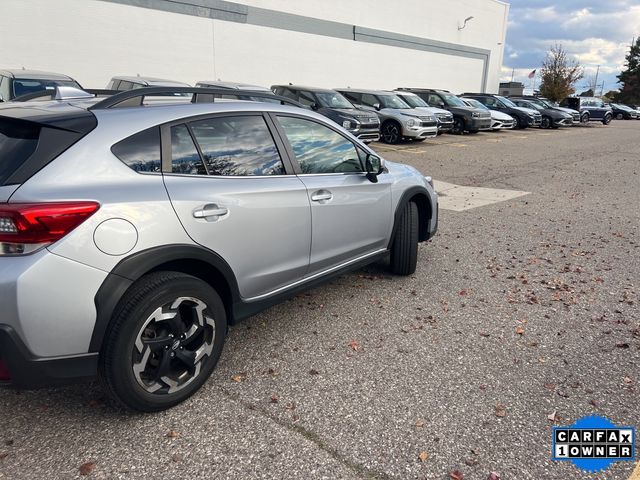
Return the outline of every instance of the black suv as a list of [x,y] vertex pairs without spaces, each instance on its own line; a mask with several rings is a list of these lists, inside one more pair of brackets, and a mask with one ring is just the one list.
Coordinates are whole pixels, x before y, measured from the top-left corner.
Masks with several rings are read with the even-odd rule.
[[56,87],[61,86],[72,87],[82,89],[78,82],[66,75],[48,72],[29,70],[16,69],[14,70],[0,70],[0,102],[13,100],[14,98],[47,90],[54,91]]
[[453,114],[454,124],[451,133],[460,134],[466,131],[470,133],[476,133],[482,130],[489,130],[491,127],[491,116],[489,112],[476,108],[467,106],[460,98],[446,90],[442,90],[418,88],[397,88],[396,90],[412,92],[420,97],[431,107],[439,108],[447,110]]
[[270,88],[275,94],[292,99],[313,110],[329,118],[366,143],[380,140],[380,121],[377,115],[369,111],[357,108],[340,93],[335,90],[293,85],[274,85]]
[[556,129],[562,126],[571,126],[573,123],[573,119],[571,114],[552,108],[548,107],[540,101],[533,99],[527,99],[515,97],[510,97],[510,100],[518,106],[534,110],[538,110],[542,116],[541,128],[547,129],[549,128]]
[[500,111],[514,117],[514,129],[523,129],[532,126],[541,127],[542,120],[542,116],[538,111],[523,107],[519,107],[506,97],[498,95],[483,93],[464,93],[463,96],[476,99],[490,109]]

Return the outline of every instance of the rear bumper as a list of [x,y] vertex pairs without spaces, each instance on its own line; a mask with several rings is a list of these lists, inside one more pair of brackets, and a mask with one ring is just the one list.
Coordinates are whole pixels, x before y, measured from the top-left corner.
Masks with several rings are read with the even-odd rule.
[[98,357],[97,353],[79,355],[75,356],[40,358],[31,353],[11,326],[0,324],[0,359],[6,366],[11,377],[9,381],[0,381],[0,386],[6,386],[18,388],[34,388],[64,384],[73,383],[95,377],[97,373]]

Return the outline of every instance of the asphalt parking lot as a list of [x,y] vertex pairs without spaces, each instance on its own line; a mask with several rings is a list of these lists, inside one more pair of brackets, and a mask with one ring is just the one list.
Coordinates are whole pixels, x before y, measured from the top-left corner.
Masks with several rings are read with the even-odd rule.
[[386,159],[408,163],[439,181],[456,185],[524,192],[520,196],[471,208],[441,210],[439,232],[433,240],[420,246],[418,271],[408,279],[390,276],[381,264],[350,274],[271,309],[233,328],[216,372],[202,390],[184,404],[161,414],[131,415],[111,407],[96,384],[26,392],[0,390],[0,479],[71,478],[122,479],[169,478],[278,478],[485,479],[494,471],[502,479],[629,479],[635,465],[620,461],[598,477],[579,471],[569,462],[551,462],[551,426],[570,424],[584,415],[601,414],[618,424],[640,426],[640,231],[640,122],[615,121],[609,126],[594,125],[550,131],[532,130],[439,137],[435,140],[396,146],[373,145]]

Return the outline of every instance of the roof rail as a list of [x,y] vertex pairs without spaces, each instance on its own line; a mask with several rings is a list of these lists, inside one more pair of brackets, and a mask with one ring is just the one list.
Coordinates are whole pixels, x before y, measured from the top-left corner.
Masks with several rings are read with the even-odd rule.
[[[278,100],[280,104],[306,108],[304,105],[291,99],[271,93],[262,91],[238,90],[223,88],[181,87],[144,87],[120,92],[102,100],[89,108],[89,110],[97,110],[114,108],[126,102],[126,106],[140,106],[144,103],[144,98],[150,96],[168,96],[178,94],[192,94],[191,103],[210,103],[216,101],[216,96],[234,97],[239,100],[250,100],[257,101],[262,98],[274,100]],[[133,99],[139,99],[139,102],[134,103],[129,101]]]
[[113,95],[119,92],[112,90],[90,89],[82,89],[82,90],[72,87],[57,86],[53,89],[48,89],[30,93],[19,96],[11,100],[13,102],[27,102],[35,99],[47,97],[52,100],[63,100],[87,98],[98,96]]

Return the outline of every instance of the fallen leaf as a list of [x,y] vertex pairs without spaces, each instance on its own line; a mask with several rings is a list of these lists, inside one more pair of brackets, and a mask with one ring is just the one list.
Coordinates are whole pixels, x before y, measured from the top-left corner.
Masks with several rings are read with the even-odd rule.
[[429,458],[429,454],[425,451],[424,451],[420,453],[418,457],[421,462],[425,462]]
[[171,438],[178,438],[180,435],[180,433],[174,430],[170,430],[166,435],[166,437]]
[[246,379],[246,375],[245,373],[241,373],[231,377],[232,381],[239,383],[244,381]]
[[632,383],[632,379],[629,377],[624,377],[623,382],[628,385]]
[[450,480],[463,480],[464,478],[464,476],[462,472],[458,470],[455,470],[449,473]]
[[472,467],[478,465],[479,463],[478,459],[470,458],[465,460],[465,464]]
[[555,411],[546,417],[550,421],[555,422],[560,420],[559,416],[558,416],[556,411]]
[[551,383],[545,383],[544,386],[544,388],[550,390],[554,390],[555,388],[555,384]]
[[488,477],[487,480],[500,480],[500,477],[498,473],[496,472],[491,472]]
[[597,408],[598,406],[597,401],[593,399],[592,398],[589,402],[592,406]]
[[359,349],[360,348],[358,342],[354,340],[352,340],[348,345],[352,350],[357,352]]
[[449,305],[447,300],[441,300],[442,311],[443,309],[444,313],[447,313],[449,310]]
[[278,398],[274,393],[270,398],[270,403],[278,403],[279,399]]
[[178,453],[174,453],[173,455],[172,453],[171,460],[176,463],[182,461],[184,457],[180,454]]
[[486,332],[481,332],[478,334],[482,337],[490,337],[490,334]]
[[288,410],[292,410],[291,411],[296,409],[296,405],[295,402],[291,402],[287,404],[285,408]]
[[79,467],[79,471],[81,475],[86,476],[92,473],[96,467],[96,463],[94,462],[88,462],[83,464]]
[[623,342],[618,342],[617,344],[616,342],[616,347],[619,348],[626,349],[630,347],[629,343]]
[[516,333],[516,334],[520,335],[524,335],[525,331],[524,328],[520,327],[517,327],[515,331]]
[[320,372],[318,370],[314,369],[310,369],[309,374],[312,375],[319,375]]
[[506,416],[506,414],[507,414],[505,405],[498,403],[495,407],[495,413],[496,417],[502,418]]
[[465,289],[464,289],[460,291],[459,294],[460,296],[464,296],[467,295],[468,291]]
[[9,453],[0,453],[0,461],[1,461],[8,457],[9,455]]
[[415,424],[415,427],[418,428],[423,428],[425,426],[426,422],[422,420],[417,420]]

